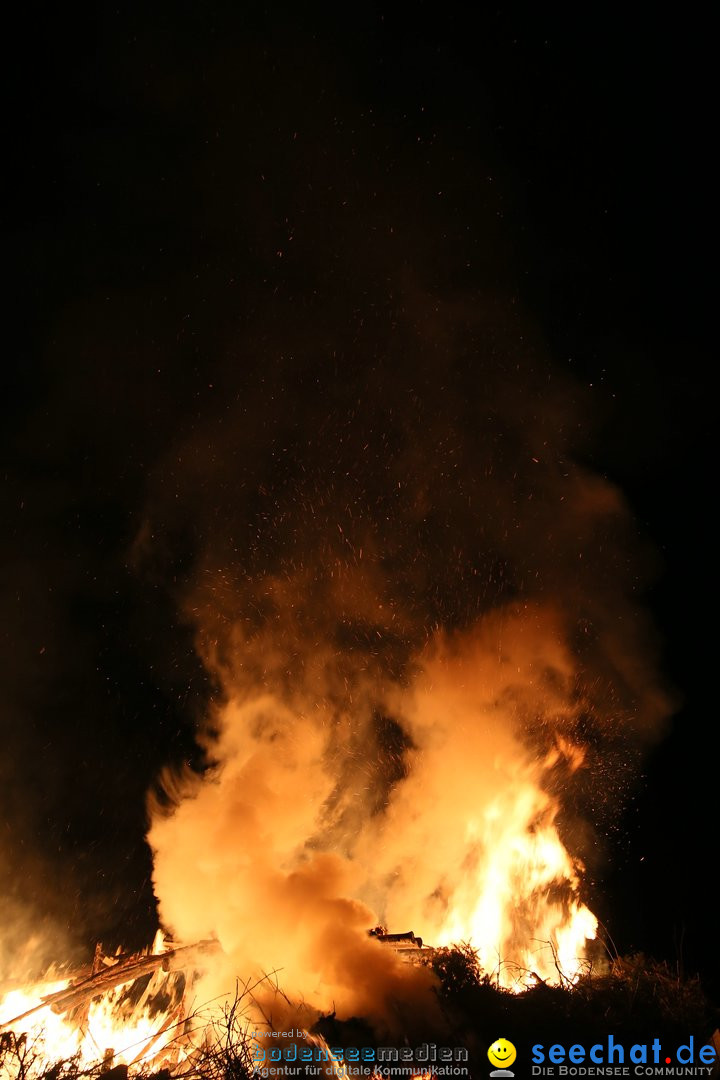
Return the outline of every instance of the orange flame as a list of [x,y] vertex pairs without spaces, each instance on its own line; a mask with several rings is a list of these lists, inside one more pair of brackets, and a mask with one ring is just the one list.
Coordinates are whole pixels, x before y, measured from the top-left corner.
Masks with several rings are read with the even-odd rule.
[[[219,734],[207,739],[217,766],[206,778],[181,777],[172,812],[155,815],[150,835],[155,857],[155,883],[164,919],[184,940],[217,939],[219,950],[203,961],[195,991],[198,1001],[223,1000],[238,978],[279,969],[282,989],[320,1010],[334,1002],[339,1016],[353,1012],[381,1022],[388,1001],[413,996],[420,1011],[436,1008],[429,968],[410,966],[366,931],[380,921],[396,930],[416,929],[432,947],[467,941],[476,949],[482,968],[504,987],[521,990],[536,981],[572,982],[582,970],[587,942],[595,936],[598,922],[579,897],[583,865],[566,850],[559,831],[560,804],[543,786],[548,769],[562,766],[569,775],[583,767],[583,752],[572,739],[574,669],[559,623],[548,611],[522,609],[491,616],[466,637],[439,638],[416,658],[414,677],[403,684],[357,679],[340,705],[314,667],[311,681],[286,694],[245,684],[237,671],[224,673],[233,693],[216,721]],[[0,1031],[19,1016],[29,1039],[41,1039],[48,1059],[75,1057],[85,1066],[106,1059],[131,1065],[153,1061],[172,1043],[184,1014],[177,1001],[159,1013],[152,1010],[149,989],[133,1005],[122,986],[93,1001],[84,1013],[57,1016],[43,999],[66,985],[58,982],[11,991],[0,1000]],[[403,734],[398,762],[384,760],[382,740],[372,731],[378,703]],[[539,720],[553,731],[550,748],[538,756],[523,737],[523,724]],[[151,985],[158,992],[170,976],[158,970]],[[372,786],[380,773],[392,782]],[[206,1037],[196,1023],[194,1039]]]

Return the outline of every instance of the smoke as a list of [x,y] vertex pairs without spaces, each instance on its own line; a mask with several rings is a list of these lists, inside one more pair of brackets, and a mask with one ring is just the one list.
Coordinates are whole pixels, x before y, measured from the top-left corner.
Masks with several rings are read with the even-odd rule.
[[[4,991],[15,983],[31,980],[48,971],[61,958],[68,963],[76,951],[76,943],[69,937],[58,915],[39,903],[31,906],[21,891],[15,896],[8,890],[0,899],[0,923],[3,932],[0,938],[0,990]],[[0,871],[9,881],[18,874],[19,868],[17,861],[13,859],[10,866],[0,851]],[[37,866],[30,867],[27,863],[23,867],[23,873],[34,874],[36,881],[40,876]]]
[[[593,438],[589,392],[546,357],[542,338],[517,300],[523,229],[495,140],[496,120],[475,106],[483,95],[450,55],[416,58],[423,92],[391,58],[394,83],[380,109],[370,107],[377,75],[300,30],[265,47],[242,26],[218,33],[213,18],[204,40],[193,23],[130,25],[78,53],[63,69],[83,71],[78,90],[34,172],[71,196],[47,225],[23,238],[23,265],[57,259],[42,286],[49,310],[35,341],[41,375],[28,380],[26,413],[10,427],[21,476],[8,505],[10,554],[5,612],[26,652],[5,651],[9,707],[3,712],[2,810],[8,824],[2,886],[24,911],[58,905],[58,921],[99,937],[109,922],[126,944],[148,862],[141,841],[141,795],[162,759],[196,762],[162,778],[149,832],[161,917],[184,939],[218,935],[229,961],[214,981],[221,990],[246,971],[282,969],[283,984],[319,1003],[378,1012],[423,974],[400,967],[364,933],[377,920],[439,940],[472,925],[486,866],[502,847],[495,821],[513,819],[524,838],[558,833],[573,856],[547,869],[552,883],[525,889],[514,924],[494,934],[514,953],[539,926],[536,900],[550,893],[559,920],[579,898],[580,863],[601,859],[602,831],[631,788],[641,750],[658,732],[668,704],[655,676],[651,637],[640,609],[647,564],[619,491],[580,464]],[[195,759],[187,731],[210,683],[215,697],[200,724]],[[83,109],[109,121],[80,139],[74,126]],[[516,877],[518,852],[506,837],[505,881]],[[193,634],[206,678],[187,655],[186,628]],[[169,592],[185,622],[179,629],[167,604]],[[43,851],[38,868],[24,854],[31,845]]]
[[592,800],[594,823],[610,818],[629,785],[640,747],[658,732],[667,704],[655,678],[643,620],[633,599],[632,529],[619,491],[572,460],[572,440],[584,422],[575,387],[522,345],[502,339],[503,322],[459,304],[442,304],[407,290],[392,321],[397,342],[376,364],[343,369],[330,355],[313,365],[287,358],[187,444],[174,449],[160,475],[173,471],[173,486],[158,483],[134,555],[152,564],[160,535],[188,535],[190,510],[194,520],[194,567],[179,592],[186,617],[195,626],[198,649],[219,690],[200,737],[206,769],[165,776],[151,805],[154,881],[162,918],[184,941],[217,936],[228,959],[204,983],[207,996],[231,989],[231,975],[276,971],[282,988],[315,1006],[387,1021],[402,991],[429,1003],[427,970],[403,967],[366,932],[378,922],[441,945],[472,937],[488,971],[551,970],[567,936],[572,958],[593,926],[582,892],[582,860],[598,860],[599,836],[585,821]]

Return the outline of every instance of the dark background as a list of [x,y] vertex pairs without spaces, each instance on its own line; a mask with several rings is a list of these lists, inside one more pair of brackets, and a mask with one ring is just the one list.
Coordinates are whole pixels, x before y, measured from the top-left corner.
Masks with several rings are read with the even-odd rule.
[[[121,4],[69,11],[49,6],[26,9],[10,40],[11,243],[7,267],[13,289],[2,375],[2,490],[0,880],[16,911],[36,909],[49,925],[83,925],[79,938],[141,943],[154,919],[143,797],[162,763],[192,758],[194,725],[212,691],[165,582],[133,566],[133,542],[142,523],[149,477],[178,433],[188,436],[227,385],[228,341],[273,295],[288,296],[306,273],[332,274],[332,228],[323,218],[327,190],[377,192],[378,218],[404,204],[401,242],[431,288],[512,294],[553,358],[594,395],[595,430],[580,450],[586,463],[620,485],[655,556],[646,597],[658,631],[662,669],[679,702],[665,738],[647,753],[642,780],[608,835],[610,862],[590,898],[621,953],[640,948],[703,978],[717,992],[717,906],[708,877],[718,862],[715,667],[705,626],[713,622],[713,547],[708,520],[714,497],[710,389],[711,144],[709,28],[681,13],[673,20],[599,7],[552,14],[512,5],[463,13],[458,5],[417,3],[410,12],[369,4],[300,11],[277,5],[178,4],[143,12]],[[164,565],[184,573],[182,539]]]

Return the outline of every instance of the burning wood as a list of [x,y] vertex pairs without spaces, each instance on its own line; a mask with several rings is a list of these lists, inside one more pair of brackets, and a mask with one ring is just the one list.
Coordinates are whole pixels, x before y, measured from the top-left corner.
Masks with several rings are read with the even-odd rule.
[[421,937],[416,936],[412,930],[402,933],[389,933],[385,927],[378,926],[368,931],[369,936],[373,937],[381,943],[390,947],[404,960],[411,962],[417,962],[423,959],[427,959],[434,951],[431,947],[424,945]]
[[73,981],[65,988],[43,996],[39,1003],[7,1021],[0,1023],[0,1031],[11,1030],[45,1008],[49,1008],[57,1015],[65,1014],[120,986],[133,982],[146,975],[162,970],[166,972],[181,971],[192,967],[200,956],[210,954],[219,948],[215,941],[206,941],[190,946],[181,947],[155,954],[134,954],[124,958],[119,958],[110,966]]
[[374,936],[381,942],[390,944],[398,948],[412,948],[423,949],[423,942],[422,938],[415,936],[413,931],[409,931],[404,933],[388,933],[383,927],[379,927],[369,931],[370,936]]

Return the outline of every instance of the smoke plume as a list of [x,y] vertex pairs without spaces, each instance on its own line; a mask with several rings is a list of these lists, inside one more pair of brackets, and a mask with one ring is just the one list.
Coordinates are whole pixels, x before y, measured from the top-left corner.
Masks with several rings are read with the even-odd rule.
[[574,460],[573,439],[584,422],[575,387],[510,336],[503,318],[414,295],[411,288],[388,319],[388,355],[372,364],[342,366],[330,344],[315,364],[287,357],[166,462],[154,501],[135,550],[138,560],[150,560],[163,535],[193,535],[193,569],[181,590],[185,615],[196,628],[198,648],[218,687],[216,703],[199,737],[206,767],[165,776],[151,809],[154,880],[162,918],[184,941],[217,936],[229,961],[206,985],[218,994],[231,974],[278,971],[282,988],[315,1006],[387,1019],[404,983],[426,991],[428,972],[403,966],[366,933],[376,923],[422,935],[431,945],[473,939],[486,969],[511,983],[519,972],[553,970],[556,956],[572,959],[595,927],[582,890],[583,861],[598,860],[598,834],[585,822],[592,799],[596,823],[612,813],[630,782],[637,752],[655,731],[666,706],[645,649],[643,620],[633,601],[632,532],[620,493]]

